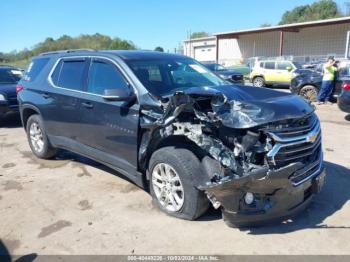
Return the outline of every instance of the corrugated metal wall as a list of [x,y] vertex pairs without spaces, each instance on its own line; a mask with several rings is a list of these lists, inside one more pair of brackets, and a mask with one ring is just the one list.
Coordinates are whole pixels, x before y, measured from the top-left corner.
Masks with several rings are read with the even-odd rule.
[[[346,39],[347,31],[350,31],[350,23],[333,25],[306,28],[302,29],[298,32],[284,32],[283,55],[302,56],[318,56],[332,54],[339,56],[344,55],[346,43]],[[241,35],[236,39],[219,39],[219,62],[227,65],[236,63],[241,58],[246,58],[259,56],[272,57],[279,56],[279,50],[280,32],[275,32],[255,33],[251,34]]]
[[298,33],[288,32],[284,32],[284,55],[306,56],[307,55],[324,55],[331,54],[342,55],[345,53],[346,37],[347,33],[350,29],[350,24],[339,24],[337,25],[333,25],[301,29]]

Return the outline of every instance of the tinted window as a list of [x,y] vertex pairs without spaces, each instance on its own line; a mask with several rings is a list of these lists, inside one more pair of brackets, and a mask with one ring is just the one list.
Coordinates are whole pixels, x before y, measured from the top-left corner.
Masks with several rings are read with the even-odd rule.
[[265,67],[264,65],[265,69],[275,69],[275,62],[265,62]]
[[345,64],[347,65],[341,65],[343,66],[339,68],[339,76],[350,76],[350,64]]
[[7,69],[0,69],[0,83],[12,83],[10,84],[16,83],[19,81],[22,75],[22,73],[21,71],[14,68],[15,69],[11,69],[5,68]]
[[96,61],[92,61],[89,73],[88,92],[96,94],[103,95],[105,90],[110,89],[128,88],[128,84],[122,75],[116,67],[108,62],[98,61],[94,60]]
[[62,60],[56,67],[51,77],[54,84],[60,87],[75,90],[83,90],[83,80],[85,65],[85,61],[83,60]]
[[280,70],[287,70],[288,67],[292,67],[292,65],[288,62],[278,62],[277,65],[277,69]]
[[49,60],[49,58],[36,58],[38,59],[33,59],[31,63],[29,65],[24,75],[23,80],[28,81],[34,81],[39,74],[48,62]]

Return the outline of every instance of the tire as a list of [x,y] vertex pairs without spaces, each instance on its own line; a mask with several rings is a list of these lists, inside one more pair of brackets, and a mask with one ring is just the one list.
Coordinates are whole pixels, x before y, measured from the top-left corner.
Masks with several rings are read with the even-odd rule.
[[49,159],[55,156],[57,152],[57,149],[53,147],[52,146],[49,141],[46,134],[45,127],[44,129],[43,121],[40,115],[35,114],[29,117],[26,128],[27,138],[31,149],[34,155],[42,159]]
[[299,95],[308,100],[308,101],[315,102],[317,98],[317,88],[314,86],[310,85],[306,85],[300,89]]
[[[187,220],[194,220],[206,212],[209,206],[209,202],[203,191],[198,190],[195,186],[195,177],[197,178],[204,175],[203,174],[200,161],[191,151],[182,148],[168,147],[164,147],[154,152],[150,160],[149,168],[150,180],[150,192],[153,199],[153,203],[162,211],[171,216]],[[182,194],[180,190],[175,193],[169,193],[173,189],[171,185],[167,188],[166,180],[165,169],[169,171],[170,175],[173,179],[173,186],[178,188],[182,186]],[[177,205],[168,204],[171,198]],[[168,196],[164,196],[166,193],[168,189]],[[169,197],[170,194],[176,197]],[[163,177],[161,174],[163,169]],[[163,189],[159,190],[161,186]]]
[[265,81],[263,77],[254,77],[252,83],[253,81],[253,86],[258,87],[264,87],[265,85]]

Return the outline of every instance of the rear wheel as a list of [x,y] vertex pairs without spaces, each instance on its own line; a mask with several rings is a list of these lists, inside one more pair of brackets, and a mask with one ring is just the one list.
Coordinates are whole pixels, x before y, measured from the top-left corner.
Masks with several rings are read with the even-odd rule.
[[32,151],[38,158],[47,159],[51,158],[56,155],[57,151],[58,150],[51,146],[47,137],[44,127],[42,119],[40,115],[33,115],[31,116],[30,116],[27,122],[26,132],[30,147]]
[[200,164],[200,162],[196,156],[190,151],[186,149],[170,147],[165,147],[154,152],[151,158],[149,167],[150,179],[150,191],[154,202],[157,207],[168,215],[188,220],[193,220],[205,213],[209,206],[209,201],[203,192],[198,190],[195,186],[194,177],[198,177],[202,175]]
[[305,85],[307,86],[302,87],[299,93],[300,95],[301,96],[307,100],[313,102],[315,102],[317,98],[317,90],[315,86],[309,85]]
[[253,80],[253,86],[258,87],[263,87],[265,86],[265,82],[263,77],[255,77]]

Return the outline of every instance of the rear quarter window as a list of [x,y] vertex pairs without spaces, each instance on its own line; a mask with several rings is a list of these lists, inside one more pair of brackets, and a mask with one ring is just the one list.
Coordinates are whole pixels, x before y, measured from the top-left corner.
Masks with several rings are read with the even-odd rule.
[[43,69],[47,64],[50,59],[51,58],[36,58],[38,59],[33,59],[29,65],[23,77],[23,80],[26,81],[30,82],[34,81]]

